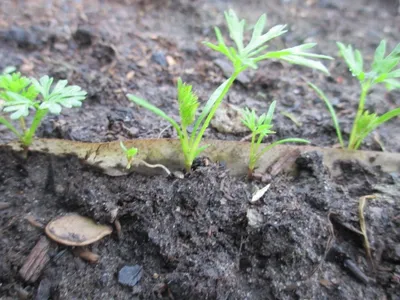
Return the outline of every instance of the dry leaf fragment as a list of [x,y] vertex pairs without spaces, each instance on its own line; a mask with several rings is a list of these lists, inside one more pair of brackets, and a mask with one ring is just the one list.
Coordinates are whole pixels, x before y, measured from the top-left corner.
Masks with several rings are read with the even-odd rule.
[[111,234],[112,230],[111,226],[96,224],[92,219],[75,214],[64,215],[53,220],[46,226],[45,231],[50,238],[59,243],[69,246],[83,246],[91,244],[101,239],[105,236]]
[[263,197],[263,196],[268,190],[271,184],[267,184],[265,187],[259,190],[254,193],[250,202],[253,203],[257,202],[257,201]]

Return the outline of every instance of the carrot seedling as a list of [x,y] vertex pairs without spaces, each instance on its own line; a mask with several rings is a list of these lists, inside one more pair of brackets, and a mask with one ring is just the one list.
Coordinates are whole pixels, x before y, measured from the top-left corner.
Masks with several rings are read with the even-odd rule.
[[[400,80],[395,78],[400,78],[400,69],[394,69],[399,65],[400,59],[400,43],[395,48],[389,55],[385,57],[386,49],[386,41],[382,40],[375,52],[374,58],[369,72],[364,71],[364,64],[361,52],[350,45],[346,46],[341,43],[337,43],[341,54],[353,75],[359,81],[361,90],[357,112],[353,124],[347,148],[353,150],[358,149],[365,138],[380,125],[399,115],[400,115],[400,107],[392,110],[380,116],[375,113],[371,113],[364,109],[367,96],[371,89],[378,84],[384,84],[389,91],[400,88]],[[339,123],[334,109],[330,101],[321,89],[309,82],[308,83],[325,103],[331,115],[338,138],[342,148],[346,148],[343,140]]]
[[[267,43],[273,39],[278,37],[287,32],[286,25],[278,25],[271,28],[265,33],[263,33],[266,23],[266,14],[261,16],[254,27],[250,41],[245,46],[245,20],[241,20],[236,16],[235,11],[231,10],[225,13],[225,18],[233,45],[229,47],[226,43],[219,28],[215,27],[215,32],[218,43],[217,45],[205,41],[205,45],[216,51],[221,53],[226,56],[233,66],[233,74],[217,88],[210,97],[203,108],[201,113],[196,119],[196,114],[199,104],[197,97],[192,91],[192,86],[185,84],[178,80],[178,96],[179,112],[181,120],[180,124],[159,109],[143,99],[130,94],[126,95],[130,100],[154,113],[168,121],[176,130],[180,140],[185,162],[185,167],[188,172],[191,168],[193,161],[207,146],[199,146],[206,129],[209,127],[210,122],[225,96],[240,73],[249,68],[257,69],[259,62],[269,59],[279,59],[294,64],[301,65],[324,72],[328,75],[328,71],[322,63],[315,59],[332,59],[331,57],[308,52],[309,49],[314,47],[317,44],[309,43],[277,51],[265,51],[268,47]],[[193,126],[190,134],[188,131],[188,126]]]
[[251,178],[253,174],[256,167],[258,161],[262,155],[275,146],[279,144],[290,143],[311,143],[307,140],[298,138],[289,138],[276,141],[261,149],[260,149],[263,139],[271,134],[275,134],[275,132],[271,130],[273,126],[272,121],[275,108],[276,104],[276,101],[273,101],[270,106],[267,113],[257,116],[256,111],[245,108],[242,112],[243,116],[242,121],[245,126],[250,129],[251,133],[252,133],[251,140],[250,152],[248,170],[248,177]]
[[149,168],[162,168],[169,176],[171,173],[168,168],[161,164],[150,164],[143,160],[136,157],[139,151],[136,147],[127,148],[121,140],[120,142],[120,146],[125,155],[127,162],[126,169],[129,170],[132,166],[132,164],[135,158],[137,160],[139,164],[142,164]]
[[[52,90],[51,87],[54,79],[44,75],[39,81],[22,76],[18,73],[9,74],[3,73],[0,77],[0,112],[9,113],[9,119],[0,115],[0,123],[4,125],[17,136],[24,147],[26,148],[30,146],[34,135],[44,117],[49,113],[59,115],[64,107],[70,108],[75,107],[80,107],[87,94],[78,86],[68,86],[66,80],[59,80]],[[30,127],[27,127],[26,120],[32,110],[35,112]],[[19,130],[13,125],[13,121],[19,121]]]
[[138,152],[138,149],[134,147],[128,148],[126,147],[122,141],[120,141],[120,146],[124,153],[127,160],[127,162],[126,169],[130,169],[132,165],[132,163]]

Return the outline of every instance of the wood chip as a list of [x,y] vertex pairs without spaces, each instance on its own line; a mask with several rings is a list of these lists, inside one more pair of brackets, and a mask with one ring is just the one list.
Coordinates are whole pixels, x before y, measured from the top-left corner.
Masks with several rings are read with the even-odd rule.
[[90,263],[96,263],[99,261],[100,257],[99,255],[89,250],[82,247],[77,247],[73,249],[74,256],[75,255]]
[[31,251],[24,264],[20,270],[19,273],[23,280],[27,282],[34,283],[38,279],[46,265],[49,262],[50,258],[48,254],[48,251],[50,247],[50,243],[48,239],[44,236],[42,236]]
[[11,205],[10,203],[6,202],[0,202],[0,210],[4,210],[10,207]]

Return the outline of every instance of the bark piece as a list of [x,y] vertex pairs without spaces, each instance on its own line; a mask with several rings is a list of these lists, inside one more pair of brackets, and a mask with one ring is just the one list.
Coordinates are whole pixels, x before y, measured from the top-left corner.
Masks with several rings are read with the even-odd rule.
[[34,283],[38,279],[46,265],[49,262],[50,258],[48,254],[48,251],[50,247],[50,243],[48,239],[44,236],[42,236],[31,251],[24,264],[20,270],[19,273],[23,280],[27,282]]

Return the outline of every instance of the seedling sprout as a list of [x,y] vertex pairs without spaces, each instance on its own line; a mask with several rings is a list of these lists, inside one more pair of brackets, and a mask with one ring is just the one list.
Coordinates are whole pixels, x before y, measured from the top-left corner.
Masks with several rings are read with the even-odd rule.
[[270,106],[267,113],[257,116],[256,111],[246,108],[242,111],[243,115],[242,121],[245,126],[249,128],[252,134],[251,139],[250,154],[249,158],[248,173],[248,177],[251,178],[253,174],[256,167],[258,161],[262,155],[275,146],[279,144],[290,143],[309,143],[309,141],[304,139],[296,138],[289,138],[276,141],[266,146],[260,150],[261,144],[264,138],[271,134],[274,134],[275,132],[271,130],[273,126],[272,121],[275,108],[276,104],[276,101],[273,101]]
[[[368,72],[364,71],[364,64],[361,52],[350,45],[346,46],[341,43],[337,43],[341,54],[353,75],[359,81],[361,90],[357,112],[353,124],[348,144],[348,149],[357,150],[365,138],[380,125],[399,115],[400,115],[400,107],[392,110],[380,116],[375,113],[371,113],[364,109],[367,96],[371,89],[376,85],[382,83],[389,90],[400,89],[400,80],[395,78],[400,78],[400,69],[394,69],[399,65],[400,59],[400,43],[395,48],[389,55],[385,57],[386,47],[386,41],[382,40],[375,52],[374,59],[371,66],[371,71]],[[330,101],[323,91],[310,82],[308,83],[325,103],[331,115],[337,135],[342,148],[346,148],[343,139],[339,123],[334,109]]]
[[[179,78],[177,87],[178,93],[179,114],[181,119],[180,124],[161,110],[151,104],[146,100],[130,94],[126,95],[130,100],[143,107],[151,111],[171,123],[177,132],[180,141],[185,162],[185,167],[188,172],[191,168],[193,161],[207,146],[200,146],[200,142],[216,111],[238,75],[249,68],[257,69],[259,62],[269,59],[279,59],[294,64],[302,65],[307,67],[321,71],[327,74],[329,73],[325,66],[319,61],[314,59],[332,59],[331,57],[307,52],[317,44],[309,43],[277,51],[273,51],[265,52],[268,47],[267,43],[271,40],[280,36],[287,32],[286,25],[278,25],[273,27],[265,33],[263,33],[267,19],[265,14],[261,16],[254,27],[249,43],[245,46],[245,20],[240,20],[232,9],[225,13],[225,16],[233,46],[227,46],[219,28],[215,27],[215,32],[218,44],[214,44],[206,41],[205,45],[218,52],[222,53],[232,63],[234,70],[231,76],[218,87],[212,94],[204,106],[200,114],[196,119],[196,113],[199,106],[198,97],[192,92],[192,86],[184,83]],[[193,126],[191,132],[188,131],[189,126]]]
[[[75,107],[80,107],[87,94],[78,86],[68,86],[66,80],[59,80],[52,90],[51,87],[54,79],[46,75],[42,77],[39,81],[22,76],[20,73],[3,73],[0,77],[0,112],[9,113],[9,118],[0,115],[0,123],[4,125],[17,136],[24,147],[27,148],[31,145],[34,135],[44,117],[49,113],[59,115],[64,107],[70,108]],[[27,125],[26,119],[33,110],[34,116],[29,128]],[[13,121],[19,121],[19,130],[13,125]]]
[[137,157],[138,152],[139,152],[137,148],[133,147],[129,148],[126,147],[122,141],[120,141],[120,146],[125,155],[127,162],[126,168],[127,170],[131,169],[133,161],[136,159],[140,165],[141,164],[142,164],[149,168],[162,168],[169,176],[171,173],[168,168],[161,164],[150,164],[143,160],[138,158]]

